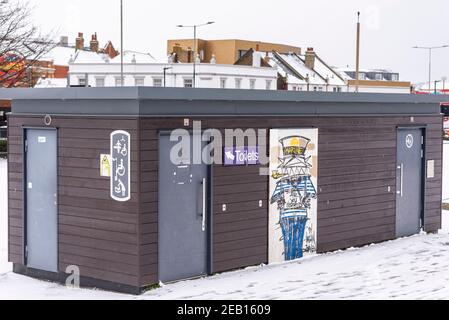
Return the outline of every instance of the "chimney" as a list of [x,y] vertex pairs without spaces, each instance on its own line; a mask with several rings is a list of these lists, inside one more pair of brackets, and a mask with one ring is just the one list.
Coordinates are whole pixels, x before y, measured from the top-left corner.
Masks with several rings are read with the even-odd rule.
[[64,47],[68,47],[68,43],[69,41],[67,36],[62,36],[60,37],[59,46]]
[[84,42],[83,33],[79,32],[78,35],[78,37],[76,39],[76,50],[84,50]]
[[92,52],[98,52],[99,50],[99,43],[97,39],[97,35],[96,33],[92,35],[92,38],[90,42],[90,48]]
[[314,50],[312,47],[308,47],[306,52],[305,55],[305,63],[306,67],[313,70],[315,66],[315,58],[316,58]]
[[258,51],[254,51],[252,57],[253,62],[252,65],[254,67],[261,67],[261,57],[259,52]]

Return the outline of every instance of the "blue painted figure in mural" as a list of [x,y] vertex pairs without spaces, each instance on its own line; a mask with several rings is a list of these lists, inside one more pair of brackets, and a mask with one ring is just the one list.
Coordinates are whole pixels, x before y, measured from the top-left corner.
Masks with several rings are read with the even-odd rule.
[[316,198],[316,190],[311,180],[311,171],[312,167],[311,160],[306,154],[310,139],[300,136],[290,136],[279,140],[282,147],[282,153],[279,159],[279,166],[272,174],[272,178],[277,180],[275,190],[271,198],[271,203],[277,203],[280,214],[280,223],[282,230],[284,245],[284,253],[286,261],[297,259],[303,257],[304,238],[308,217],[308,211],[311,207],[311,200]]

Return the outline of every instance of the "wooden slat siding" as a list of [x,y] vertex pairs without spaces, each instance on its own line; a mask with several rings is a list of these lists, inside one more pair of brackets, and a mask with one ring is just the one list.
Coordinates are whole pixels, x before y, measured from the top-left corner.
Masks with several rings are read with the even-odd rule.
[[[80,267],[81,275],[98,279],[135,286],[139,285],[138,223],[139,183],[138,135],[137,119],[100,118],[90,117],[84,118],[64,117],[53,117],[53,125],[58,128],[58,169],[59,179],[58,183],[59,203],[59,269],[62,273],[68,265],[76,265]],[[121,129],[131,132],[132,195],[130,202],[122,203],[111,201],[109,194],[109,179],[99,177],[99,157],[101,153],[109,154],[110,132]],[[43,126],[42,117],[20,117],[12,116],[9,123],[13,146],[11,173],[10,188],[18,187],[22,183],[21,152],[21,142],[22,126]],[[10,258],[13,262],[23,263],[16,258],[22,249],[16,244],[21,240],[23,229],[11,226],[10,243],[12,247]],[[21,223],[21,206],[22,188],[20,188],[20,197],[13,197],[10,208],[10,218],[15,226]]]
[[[133,163],[139,165],[141,171],[133,169],[133,190],[140,190],[141,201],[113,207],[100,195],[109,188],[91,177],[98,172],[98,151],[95,144],[88,142],[85,149],[74,140],[92,137],[101,142],[102,129],[110,130],[110,123],[99,122],[97,118],[77,119],[60,118],[60,140],[69,139],[60,147],[61,175],[60,186],[66,194],[61,196],[60,204],[65,214],[64,223],[60,227],[64,242],[79,241],[75,254],[82,263],[82,272],[89,272],[92,276],[113,281],[119,279],[142,286],[157,282],[157,232],[158,130],[165,129],[183,128],[183,118],[142,118],[137,126],[134,119],[124,120],[124,127],[141,135],[134,144]],[[202,119],[203,128],[243,128],[319,127],[320,131],[319,140],[319,177],[318,250],[322,252],[394,238],[394,222],[395,198],[381,192],[390,185],[394,194],[395,178],[396,126],[410,124],[410,117],[349,117],[251,118],[247,117]],[[259,176],[257,167],[224,168],[220,166],[214,166],[213,184],[214,188],[214,240],[213,259],[214,273],[255,264],[267,262],[268,250],[268,209],[266,201],[268,196],[268,177]],[[427,158],[436,160],[436,178],[428,181],[426,192],[429,196],[426,202],[427,231],[437,227],[441,223],[438,211],[442,207],[437,194],[441,187],[441,146],[436,145],[441,134],[441,117],[420,116],[415,118],[415,124],[427,124]],[[10,160],[10,181],[21,182],[20,127],[24,119],[12,119],[11,142],[13,146]],[[20,242],[21,230],[13,226],[20,224],[21,200],[20,196],[10,200],[11,220],[10,245]],[[92,249],[106,251],[101,255],[110,259],[111,265],[106,264],[99,270],[88,246],[90,237],[99,244]],[[122,266],[123,254],[133,255],[136,251],[127,249],[137,246],[137,268],[132,268],[138,275],[128,275]],[[42,119],[26,118],[30,125],[41,125]],[[116,241],[115,249],[108,250],[107,241]],[[125,232],[117,233],[106,229],[116,230],[121,226],[127,228]],[[78,215],[74,202],[84,204]],[[227,212],[221,212],[221,204],[227,201]],[[263,208],[258,208],[258,197],[265,201]],[[88,196],[82,188],[96,190]],[[133,221],[136,226],[137,234],[131,234]],[[10,250],[10,259],[14,257],[18,249]],[[91,210],[96,219],[86,220]],[[62,268],[72,261],[61,261]],[[114,210],[113,215],[107,216],[108,210]],[[18,185],[11,182],[11,189]],[[67,189],[71,184],[73,178],[73,188]],[[70,252],[75,248],[66,246]],[[76,175],[81,170],[86,173]]]
[[147,286],[158,282],[158,262],[157,258],[158,252],[158,246],[157,242],[158,236],[158,167],[159,163],[158,146],[158,130],[154,129],[145,129],[153,125],[153,119],[142,119],[139,121],[140,133],[140,191],[142,200],[139,217],[141,225],[139,232],[139,247],[141,258],[139,266],[140,276],[140,286]]
[[442,175],[443,153],[443,142],[441,139],[441,134],[443,127],[443,121],[440,117],[439,122],[427,127],[426,134],[426,160],[435,160],[435,177],[430,179],[426,179],[425,200],[424,223],[424,230],[428,232],[437,232],[441,227],[442,223],[441,219],[442,205]]
[[11,116],[8,116],[8,171],[7,180],[8,178],[8,236],[9,240],[8,245],[8,258],[9,262],[21,264],[23,263],[23,220],[22,201],[23,197],[22,174],[22,150],[23,146],[21,129],[19,125],[13,123]]
[[[288,127],[319,127],[319,150],[318,251],[323,252],[392,239],[395,237],[396,129],[399,125],[411,125],[409,116],[383,117],[311,117],[293,118],[279,117],[239,117],[238,119],[229,117],[201,119],[203,129],[212,128],[219,129],[223,134],[225,129],[246,128],[263,129]],[[224,167],[214,165],[213,170],[213,210],[214,214],[213,271],[220,272],[250,265],[268,262],[268,209],[267,205],[268,189],[268,177],[259,176],[259,166],[243,167]],[[149,197],[154,200],[144,205],[143,212],[149,212],[144,217],[157,225],[157,178],[158,160],[157,155],[151,151],[156,151],[158,130],[165,130],[183,128],[183,118],[145,118],[141,120],[142,144],[141,149],[150,152],[143,152],[141,161],[142,174],[141,188],[142,192],[156,193]],[[441,118],[437,116],[414,116],[414,124],[427,124],[427,156],[436,160],[437,176],[441,160],[440,149],[433,144],[441,140]],[[438,218],[438,211],[442,205],[434,201],[428,203],[426,214],[430,217],[428,227],[434,227]],[[441,188],[441,183],[437,178],[428,181],[426,192],[433,198]],[[143,271],[149,273],[156,271],[156,275],[144,276],[145,282],[157,280],[157,260],[154,267]],[[258,200],[264,200],[264,208],[258,208]],[[227,204],[227,212],[222,212],[222,203]],[[157,233],[152,239],[157,241]],[[157,250],[157,244],[153,246],[153,250]],[[387,193],[388,185],[392,190]]]

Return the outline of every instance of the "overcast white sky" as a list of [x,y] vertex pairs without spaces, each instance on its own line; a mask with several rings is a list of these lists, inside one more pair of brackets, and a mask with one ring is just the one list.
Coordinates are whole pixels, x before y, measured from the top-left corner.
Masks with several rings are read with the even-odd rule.
[[[289,44],[304,47],[313,47],[325,61],[334,66],[354,65],[356,11],[361,11],[363,25],[361,67],[366,68],[388,68],[401,73],[401,79],[416,82],[427,81],[428,67],[427,51],[411,49],[413,45],[429,46],[449,44],[449,0],[307,0],[260,0],[256,1],[232,0],[221,1],[205,0],[153,0],[149,1],[137,0],[124,0],[125,10],[125,49],[149,52],[159,58],[165,57],[166,40],[172,38],[192,38],[192,30],[175,28],[177,24],[201,23],[212,20],[217,24],[201,28],[197,37],[208,39],[236,38]],[[35,23],[45,31],[56,30],[59,35],[68,35],[73,43],[78,31],[85,32],[86,38],[96,31],[102,46],[109,39],[119,48],[119,0],[29,0],[35,7]],[[449,74],[449,48],[434,51],[433,60],[433,81]]]

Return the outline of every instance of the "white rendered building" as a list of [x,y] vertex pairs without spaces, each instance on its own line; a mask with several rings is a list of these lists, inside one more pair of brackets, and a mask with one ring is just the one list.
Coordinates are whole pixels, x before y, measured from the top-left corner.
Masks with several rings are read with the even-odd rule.
[[[140,53],[127,50],[124,54],[124,86],[134,86],[175,87],[193,87],[193,63],[172,63],[170,56],[167,63],[159,63],[149,54]],[[196,63],[196,88],[205,88],[244,89],[277,90],[277,70],[270,67],[260,67],[217,64],[213,63]],[[110,87],[121,86],[121,63],[120,55],[110,60],[108,56],[99,54],[94,56],[80,52],[69,64],[68,84],[71,86]]]

